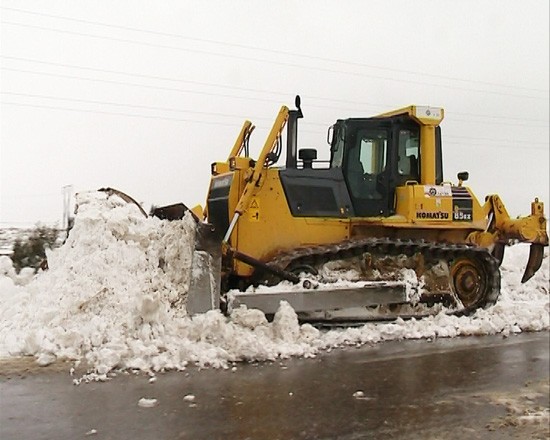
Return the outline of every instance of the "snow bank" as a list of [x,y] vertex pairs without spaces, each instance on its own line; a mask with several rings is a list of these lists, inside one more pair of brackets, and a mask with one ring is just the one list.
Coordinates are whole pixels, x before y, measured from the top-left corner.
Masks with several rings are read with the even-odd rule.
[[299,325],[294,310],[286,303],[282,303],[272,323],[268,323],[260,312],[242,308],[235,311],[229,320],[216,310],[191,318],[183,312],[188,284],[194,237],[194,223],[191,218],[170,222],[144,217],[134,205],[126,203],[117,197],[95,192],[78,195],[79,208],[74,227],[66,243],[48,254],[49,270],[38,275],[31,281],[19,279],[7,259],[0,259],[0,357],[31,355],[43,366],[60,357],[86,362],[94,379],[104,379],[113,369],[137,369],[150,372],[172,369],[181,370],[191,363],[201,366],[226,367],[236,361],[262,361],[293,356],[314,356],[322,349],[399,339],[448,337],[545,330],[549,328],[549,260],[547,254],[541,269],[529,283],[521,286],[520,279],[528,254],[527,245],[508,249],[502,269],[502,293],[499,302],[489,310],[481,310],[471,317],[454,317],[441,314],[426,319],[367,325],[357,328],[321,332],[309,325]]

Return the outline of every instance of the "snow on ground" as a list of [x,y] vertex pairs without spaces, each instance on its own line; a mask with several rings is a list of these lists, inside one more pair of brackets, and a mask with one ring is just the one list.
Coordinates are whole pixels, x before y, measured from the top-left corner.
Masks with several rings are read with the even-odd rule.
[[91,373],[87,378],[103,381],[112,370],[133,369],[154,372],[170,369],[182,370],[189,364],[226,368],[237,361],[262,361],[293,356],[313,357],[320,351],[337,347],[402,339],[514,333],[549,329],[549,260],[547,252],[542,267],[528,284],[522,285],[520,279],[528,257],[528,246],[508,247],[502,270],[502,293],[497,305],[468,317],[457,317],[441,314],[420,320],[373,323],[356,328],[320,331],[308,324],[300,325],[292,308],[283,302],[272,323],[268,323],[262,313],[256,310],[237,309],[229,319],[216,310],[191,318],[185,315],[184,306],[193,249],[194,225],[190,217],[177,222],[168,222],[144,217],[133,204],[127,204],[117,197],[95,192],[80,194],[77,200],[79,208],[74,227],[66,243],[48,254],[49,270],[38,274],[29,282],[28,275],[16,276],[8,257],[0,257],[0,357],[19,356],[34,356],[40,365],[47,365],[59,358],[67,358],[87,364]]

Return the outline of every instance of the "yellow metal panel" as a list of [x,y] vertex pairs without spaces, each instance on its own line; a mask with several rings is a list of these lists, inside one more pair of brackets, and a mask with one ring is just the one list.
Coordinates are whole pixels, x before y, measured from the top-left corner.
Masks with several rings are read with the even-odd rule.
[[[486,228],[487,224],[487,210],[481,206],[478,200],[469,188],[463,187],[471,199],[472,212],[471,210],[471,220],[467,221],[460,221],[460,216],[456,214],[457,208],[453,194],[453,187],[449,184],[443,185],[409,185],[396,188],[396,215],[402,216],[408,219],[411,224],[431,225],[438,228],[441,227],[452,229],[464,229],[481,230]],[[388,221],[392,218],[388,216]]]
[[397,187],[395,197],[396,215],[402,216],[408,221],[412,221],[414,214],[415,209],[414,200],[414,185],[407,185],[405,186]]
[[[297,217],[292,216],[280,181],[277,169],[267,169],[261,186],[255,188],[252,194],[247,214],[242,216],[239,220],[231,241],[238,243],[238,250],[266,262],[280,252],[302,246],[338,242],[349,238],[349,219]],[[252,269],[246,264],[236,261],[235,266],[236,272],[240,275],[246,276],[252,274]],[[257,208],[253,207],[255,201]]]
[[216,175],[223,174],[229,172],[229,164],[225,162],[215,162],[213,165],[213,174]]
[[401,115],[407,115],[414,119],[422,125],[436,126],[440,124],[444,117],[444,109],[438,107],[420,106],[412,105],[377,115],[376,117],[389,117]]
[[249,168],[251,159],[247,157],[232,157],[229,159],[229,163],[232,170],[239,169],[241,170]]
[[243,148],[245,139],[249,131],[252,131],[254,128],[251,122],[246,119],[241,130],[230,153],[228,157],[228,162],[231,157],[239,156]]
[[[425,189],[426,185],[414,185],[414,209],[412,217],[412,221],[415,223],[443,223],[450,224],[452,221],[452,212],[453,208],[452,201],[452,197],[450,187],[447,187],[448,189],[447,195],[444,193],[440,195],[432,195]],[[431,188],[436,186],[428,186]]]
[[425,185],[431,185],[435,184],[436,176],[435,142],[435,127],[430,125],[422,125],[420,128],[420,165],[421,183]]
[[243,214],[247,210],[250,199],[254,193],[257,183],[261,180],[266,171],[264,167],[268,155],[274,147],[288,119],[289,110],[286,106],[282,106],[272,127],[254,167],[253,178],[248,182],[243,191],[235,212],[239,214]]
[[[450,242],[464,242],[467,235],[474,231],[483,231],[487,223],[486,214],[473,194],[466,188],[472,199],[472,221],[453,221],[453,198],[451,194],[451,186],[413,185],[402,186],[396,189],[396,214],[388,217],[354,218],[346,219],[330,218],[292,217],[276,169],[271,169],[266,171],[266,177],[262,185],[256,188],[252,196],[247,215],[242,216],[232,237],[232,244],[241,251],[266,262],[280,252],[305,246],[339,242],[352,237],[376,237],[385,236],[397,238],[419,238],[443,240]],[[247,265],[237,261],[234,266],[237,273],[244,276],[251,275],[252,269]],[[242,180],[241,187],[245,184]]]

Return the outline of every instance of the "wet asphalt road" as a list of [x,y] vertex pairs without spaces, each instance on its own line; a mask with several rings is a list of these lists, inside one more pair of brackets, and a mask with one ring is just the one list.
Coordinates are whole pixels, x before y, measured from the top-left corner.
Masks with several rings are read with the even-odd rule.
[[[514,404],[522,412],[549,407],[549,332],[511,336],[474,337],[448,340],[391,342],[368,347],[335,350],[312,359],[296,359],[260,364],[237,364],[237,371],[197,370],[160,374],[152,385],[144,375],[119,375],[109,382],[75,385],[65,369],[36,369],[26,372],[0,367],[0,439],[290,439],[467,439],[550,438],[547,423],[524,426],[508,422]],[[141,397],[158,399],[158,405],[151,408],[137,407]],[[188,394],[195,395],[195,402],[184,401],[183,397]],[[358,389],[364,392],[363,399],[352,396]]]

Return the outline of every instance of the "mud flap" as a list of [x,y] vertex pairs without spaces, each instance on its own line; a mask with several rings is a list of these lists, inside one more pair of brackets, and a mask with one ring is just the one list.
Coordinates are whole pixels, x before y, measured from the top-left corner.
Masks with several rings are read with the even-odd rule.
[[523,276],[521,282],[524,283],[530,279],[538,270],[541,266],[544,254],[544,247],[542,244],[534,243],[530,245],[530,252],[528,262]]
[[199,223],[197,227],[195,246],[191,268],[191,275],[186,308],[189,315],[193,315],[215,309],[219,309],[220,305],[221,258],[221,243],[214,235],[213,230],[213,226],[209,224]]

